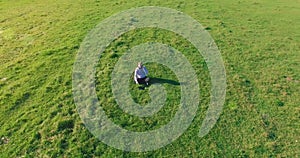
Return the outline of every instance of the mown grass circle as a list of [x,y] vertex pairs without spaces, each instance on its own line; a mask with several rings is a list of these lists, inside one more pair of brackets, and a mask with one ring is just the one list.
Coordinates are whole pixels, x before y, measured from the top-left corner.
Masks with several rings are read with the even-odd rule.
[[[226,86],[226,79],[224,65],[219,51],[213,40],[205,29],[194,19],[182,13],[172,9],[157,7],[140,7],[119,13],[104,20],[89,33],[81,44],[73,70],[73,91],[75,103],[81,118],[89,130],[98,138],[107,145],[123,150],[137,152],[155,150],[164,146],[170,143],[179,137],[188,127],[192,121],[196,113],[199,103],[198,92],[199,94],[197,79],[194,72],[187,72],[191,77],[192,82],[183,78],[186,84],[181,86],[181,105],[175,117],[166,125],[156,130],[141,132],[134,132],[123,129],[113,123],[105,114],[98,102],[95,87],[95,68],[101,54],[112,41],[128,31],[140,28],[152,27],[159,28],[171,31],[189,40],[199,51],[206,61],[210,73],[212,85],[211,94],[211,101],[205,118],[199,132],[199,136],[205,136],[216,122],[222,110],[225,98]],[[175,71],[180,70],[176,65],[166,65]],[[165,53],[177,51],[170,48],[159,53]],[[183,67],[189,67],[188,62],[181,58],[184,64]],[[155,48],[159,48],[160,45],[154,44]],[[127,112],[134,110],[134,106],[131,110],[127,110]],[[162,54],[151,54],[154,56]],[[149,53],[153,53],[153,48]],[[192,68],[187,69],[192,71]],[[142,114],[138,112],[135,114]],[[176,61],[176,59],[170,61]]]

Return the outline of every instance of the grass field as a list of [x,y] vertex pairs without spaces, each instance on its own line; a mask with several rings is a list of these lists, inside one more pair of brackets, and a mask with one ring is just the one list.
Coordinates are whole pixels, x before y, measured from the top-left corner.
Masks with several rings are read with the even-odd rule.
[[[4,0],[0,2],[0,127],[0,157],[130,157],[300,157],[300,151],[300,6],[300,0],[267,0],[261,1],[251,0],[247,1],[243,0],[235,1],[228,0],[218,1],[214,0],[204,1],[190,0],[186,1],[176,0],[171,2],[161,1],[106,1],[94,0],[82,1],[60,0],[55,1]],[[99,60],[97,68],[97,83],[96,87],[101,106],[105,109],[107,115],[117,124],[126,129],[134,131],[144,131],[156,129],[165,124],[173,117],[178,108],[180,89],[178,85],[167,82],[161,82],[167,92],[166,104],[158,113],[151,117],[143,119],[127,114],[118,108],[111,91],[110,76],[114,65],[122,54],[133,46],[147,42],[159,42],[167,44],[182,52],[193,66],[198,76],[201,98],[197,114],[187,131],[171,144],[157,150],[139,153],[122,151],[108,146],[101,142],[88,131],[80,118],[73,100],[72,87],[72,69],[80,45],[87,33],[105,18],[124,10],[140,6],[159,6],[171,8],[181,11],[199,21],[211,35],[221,51],[226,70],[227,80],[227,90],[226,99],[223,111],[218,121],[209,134],[202,138],[198,137],[199,128],[205,116],[209,101],[209,91],[211,87],[208,69],[203,58],[187,40],[169,31],[152,28],[138,29],[126,33],[109,45]],[[176,82],[176,77],[170,69],[159,64],[151,63],[146,65],[150,72],[150,77],[161,78]],[[136,102],[142,105],[150,101],[149,95],[143,91],[137,90],[137,86],[131,83],[130,92]]]

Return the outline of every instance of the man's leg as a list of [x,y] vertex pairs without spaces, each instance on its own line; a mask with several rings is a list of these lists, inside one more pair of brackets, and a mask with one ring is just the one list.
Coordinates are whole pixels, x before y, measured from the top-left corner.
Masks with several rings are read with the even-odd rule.
[[139,89],[142,90],[146,89],[145,88],[145,87],[140,84],[144,84],[144,78],[138,78],[137,81],[139,85]]
[[146,85],[149,85],[149,80],[151,80],[147,77],[146,76],[145,81]]
[[148,80],[149,82],[149,78],[145,77],[143,78],[138,78],[137,80],[139,84],[141,84],[143,85],[138,88],[144,90],[146,86],[148,86],[149,85]]

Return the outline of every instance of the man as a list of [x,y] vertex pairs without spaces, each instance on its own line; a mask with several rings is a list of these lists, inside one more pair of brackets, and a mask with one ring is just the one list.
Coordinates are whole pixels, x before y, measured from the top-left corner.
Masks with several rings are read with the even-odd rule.
[[144,84],[148,85],[149,78],[147,78],[148,71],[145,66],[143,66],[142,62],[138,62],[138,65],[136,69],[135,68],[134,76],[134,80],[136,83],[137,84]]

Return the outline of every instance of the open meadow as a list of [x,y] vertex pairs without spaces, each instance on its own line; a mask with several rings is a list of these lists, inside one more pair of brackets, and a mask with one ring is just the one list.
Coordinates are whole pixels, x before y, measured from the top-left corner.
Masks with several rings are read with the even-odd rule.
[[[300,157],[300,0],[227,0],[219,1],[215,0],[201,1],[196,0],[152,1],[134,0],[136,1],[82,0],[0,0],[0,157],[129,157]],[[102,54],[96,67],[96,90],[99,101],[106,114],[114,123],[127,130],[140,132],[157,129],[168,123],[175,115],[179,108],[181,88],[177,77],[168,67],[157,63],[146,63],[151,81],[163,85],[167,93],[164,106],[154,116],[141,118],[124,112],[118,106],[112,93],[111,74],[119,58],[129,49],[146,42],[159,42],[171,46],[181,52],[193,67],[198,79],[200,99],[196,116],[185,132],[172,143],[154,151],[140,152],[123,151],[104,144],[89,131],[79,116],[73,97],[72,84],[73,66],[82,42],[88,33],[103,20],[121,11],[142,6],[157,6],[175,9],[197,20],[213,38],[221,53],[226,71],[226,97],[222,112],[215,126],[203,137],[198,137],[198,132],[209,105],[211,84],[208,67],[203,57],[189,41],[171,31],[150,27],[129,31],[110,43]],[[140,90],[130,78],[126,78],[132,98],[137,104],[144,105],[151,102],[150,89]]]

